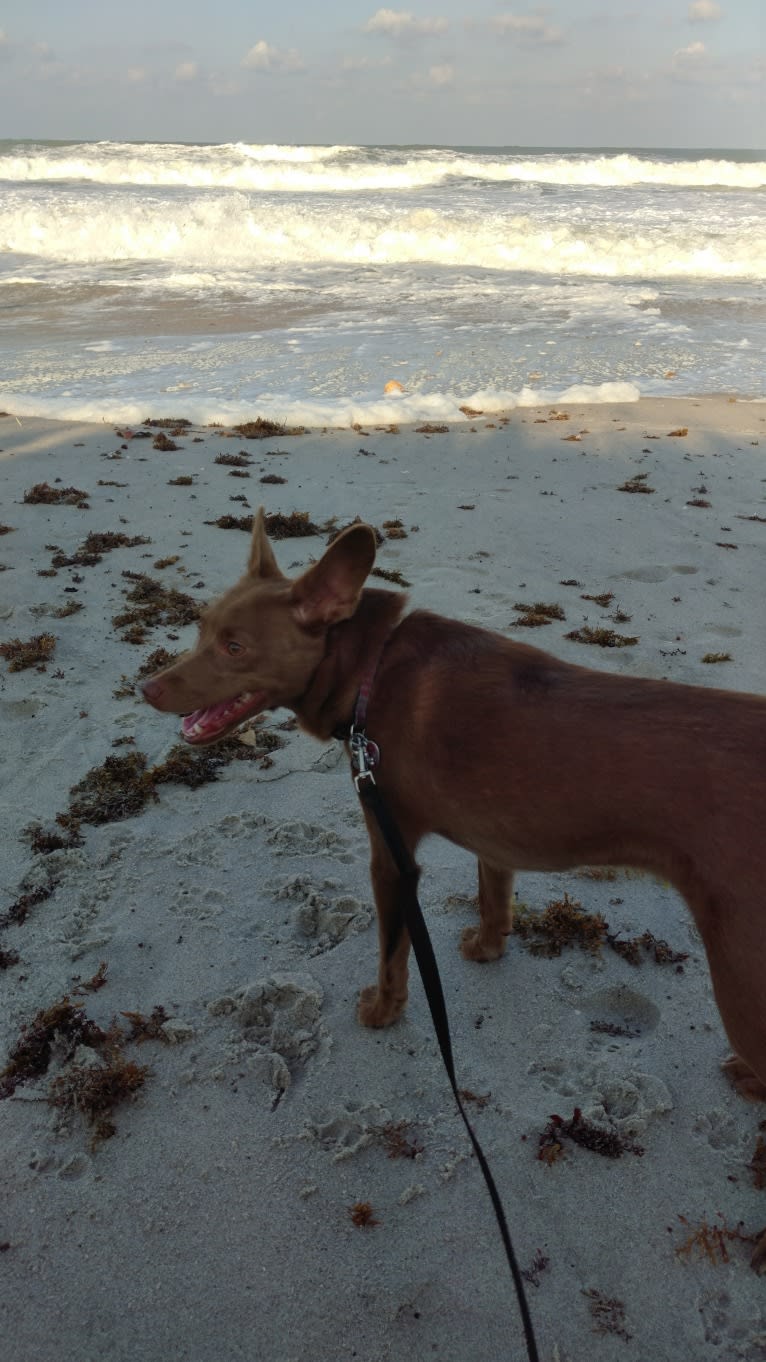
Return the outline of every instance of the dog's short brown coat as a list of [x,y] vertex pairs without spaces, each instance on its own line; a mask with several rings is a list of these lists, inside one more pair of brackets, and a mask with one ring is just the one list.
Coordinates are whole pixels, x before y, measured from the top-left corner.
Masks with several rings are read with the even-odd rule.
[[[766,699],[749,694],[604,673],[568,663],[483,629],[418,610],[404,616],[404,596],[363,587],[375,557],[374,533],[365,525],[352,525],[333,542],[319,562],[293,582],[279,571],[259,512],[255,518],[248,570],[239,582],[203,613],[197,647],[142,686],[146,697],[159,710],[182,714],[252,692],[263,707],[288,706],[308,732],[323,740],[350,723],[359,687],[382,648],[369,705],[367,732],[382,751],[375,778],[412,852],[427,833],[439,833],[478,856],[479,920],[462,934],[461,951],[468,960],[489,961],[501,956],[512,927],[512,878],[515,870],[558,870],[582,865],[638,867],[669,880],[687,901],[705,945],[718,1006],[735,1054],[725,1067],[741,1093],[752,1098],[766,1098]],[[409,943],[399,905],[397,874],[376,827],[368,818],[372,881],[378,916],[380,945],[378,980],[360,994],[359,1018],[367,1026],[385,1026],[397,1020],[406,1004]]]

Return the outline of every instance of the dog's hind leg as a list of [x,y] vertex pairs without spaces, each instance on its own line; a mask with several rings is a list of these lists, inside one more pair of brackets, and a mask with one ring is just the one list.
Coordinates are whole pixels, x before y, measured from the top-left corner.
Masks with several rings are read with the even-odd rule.
[[513,910],[512,899],[513,871],[490,866],[486,861],[479,859],[478,866],[479,890],[479,925],[463,929],[460,948],[464,958],[475,961],[486,962],[497,959],[504,953],[507,939],[513,928]]

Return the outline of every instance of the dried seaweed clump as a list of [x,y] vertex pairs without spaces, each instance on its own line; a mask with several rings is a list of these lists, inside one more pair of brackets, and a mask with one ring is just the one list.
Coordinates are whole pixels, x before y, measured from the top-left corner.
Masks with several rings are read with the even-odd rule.
[[520,613],[520,617],[512,622],[512,627],[540,627],[550,624],[552,620],[565,620],[565,614],[561,606],[556,603],[537,602],[533,604],[518,602],[512,607]]
[[664,939],[658,939],[647,930],[638,936],[623,941],[615,935],[607,932],[607,943],[612,950],[633,965],[640,965],[645,954],[651,955],[657,964],[672,964],[677,966],[677,972],[682,972],[681,965],[688,957],[688,953],[673,950]]
[[400,519],[392,519],[383,522],[383,527],[387,539],[401,539],[407,537],[407,532],[404,528],[403,523]]
[[79,1044],[97,1047],[104,1045],[108,1035],[85,1015],[82,1004],[73,1004],[66,994],[60,1001],[38,1012],[29,1025],[23,1027],[18,1041],[11,1051],[8,1062],[0,1072],[0,1099],[11,1096],[18,1086],[39,1077],[46,1072],[51,1061],[54,1043],[60,1041],[67,1055],[71,1056]]
[[[265,519],[265,528],[268,535],[273,540],[321,535],[326,527],[320,527],[311,520],[308,512],[295,511],[287,515],[280,513],[266,514]],[[230,515],[222,515],[216,521],[204,522],[225,529],[240,529],[250,533],[253,523],[253,515],[238,517]]]
[[58,883],[53,879],[49,884],[22,893],[12,905],[0,915],[0,928],[5,928],[12,925],[21,925],[29,915],[30,910],[51,897],[55,891]]
[[380,1221],[375,1216],[371,1202],[357,1202],[349,1208],[349,1215],[354,1226],[361,1228],[371,1228],[379,1225]]
[[130,1023],[131,1029],[127,1038],[128,1042],[132,1042],[140,1044],[148,1040],[159,1040],[167,1044],[167,1037],[162,1028],[169,1019],[164,1007],[157,1005],[148,1016],[136,1011],[124,1011],[120,1014]]
[[[94,1129],[92,1147],[116,1133],[112,1117],[115,1106],[132,1097],[143,1085],[150,1070],[125,1056],[124,1045],[150,1039],[169,1040],[160,1029],[169,1019],[162,1007],[155,1007],[148,1018],[137,1012],[123,1013],[132,1025],[128,1037],[115,1018],[106,1031],[88,1017],[81,1002],[73,1002],[67,994],[59,1001],[37,1013],[30,1023],[24,1026],[4,1068],[0,1072],[0,1099],[10,1097],[20,1085],[43,1077],[54,1058],[63,1067],[50,1085],[47,1096],[50,1104],[63,1110],[80,1112]],[[77,992],[96,992],[105,984],[107,969],[106,962],[102,962],[93,977],[78,987]]]
[[153,449],[163,452],[173,452],[178,450],[183,447],[176,444],[174,440],[168,436],[161,430],[155,437],[152,442]]
[[217,780],[220,773],[232,760],[245,761],[260,760],[262,765],[271,765],[269,753],[283,746],[285,741],[271,730],[254,729],[254,743],[244,743],[235,733],[208,747],[196,749],[184,744],[175,744],[165,761],[151,770],[150,775],[156,785],[167,783],[181,784],[193,789]]
[[132,547],[151,543],[147,536],[128,536],[120,532],[90,532],[72,556],[67,556],[60,551],[55,554],[51,561],[52,566],[56,568],[72,566],[92,566],[100,562],[105,554],[121,547]]
[[585,593],[581,593],[581,599],[590,601],[605,609],[611,603],[614,598],[614,593],[610,591],[605,592],[593,594]]
[[514,932],[526,943],[533,954],[549,957],[559,956],[565,946],[576,946],[593,954],[598,953],[607,940],[607,923],[600,913],[588,914],[577,900],[571,899],[566,893],[562,899],[552,901],[541,913],[517,904],[514,917]]
[[579,901],[572,899],[565,893],[563,899],[551,901],[541,913],[518,903],[514,911],[514,932],[524,942],[532,953],[550,958],[559,956],[565,946],[574,946],[593,954],[599,953],[605,944],[632,965],[639,966],[646,955],[652,956],[656,964],[675,964],[678,973],[689,953],[674,951],[665,940],[657,938],[648,930],[633,938],[622,939],[615,933],[610,932],[608,923],[601,913],[587,914]]
[[265,528],[268,535],[271,539],[277,539],[312,536],[321,534],[323,530],[310,519],[308,512],[295,511],[287,515],[277,513],[265,515]]
[[73,839],[71,835],[65,835],[61,833],[44,829],[42,825],[37,823],[32,823],[22,830],[21,839],[27,843],[34,854],[41,855],[46,855],[58,850],[69,848],[80,843],[77,839]]
[[617,490],[628,493],[648,494],[652,493],[656,490],[648,484],[648,474],[644,473],[640,474],[636,474],[629,478],[622,484],[618,486]]
[[66,828],[84,823],[99,825],[133,816],[141,811],[150,799],[156,798],[154,777],[147,767],[147,759],[143,753],[134,752],[121,756],[108,755],[102,766],[93,768],[70,790],[70,801],[67,813],[58,815],[57,822]]
[[45,481],[34,485],[24,493],[23,500],[25,504],[72,505],[82,509],[88,509],[88,492],[74,487],[53,487]]
[[305,433],[305,428],[301,426],[297,427],[289,427],[284,424],[259,417],[255,420],[238,424],[233,427],[236,433],[247,439],[258,439],[283,436],[298,436]]
[[602,627],[596,628],[585,625],[566,634],[566,638],[586,644],[603,647],[618,648],[633,646],[639,642],[638,636],[626,636],[618,634],[614,630]]
[[183,744],[175,745],[164,762],[149,768],[145,754],[139,751],[107,756],[102,766],[92,768],[70,791],[70,802],[67,811],[56,816],[56,822],[75,836],[81,824],[99,825],[132,817],[140,813],[149,801],[157,798],[157,787],[162,784],[179,784],[194,789],[216,780],[223,768],[233,760],[257,761],[263,766],[271,765],[270,753],[284,745],[284,740],[274,731],[255,729],[252,743],[245,743],[234,734],[207,748],[195,749]]
[[563,1157],[564,1150],[562,1141],[568,1140],[608,1158],[620,1158],[626,1151],[640,1156],[644,1152],[643,1147],[623,1136],[613,1127],[600,1126],[584,1118],[580,1109],[576,1107],[571,1118],[566,1120],[554,1113],[539,1138],[537,1160],[551,1164]]
[[44,633],[32,637],[26,641],[16,638],[0,644],[0,654],[9,664],[9,672],[17,672],[34,667],[39,672],[44,672],[55,651],[56,637],[48,633]]
[[138,669],[135,676],[137,680],[145,679],[172,665],[182,655],[170,653],[167,649],[161,647],[152,651]]
[[397,569],[391,570],[378,567],[373,567],[371,574],[403,588],[407,588],[411,586],[411,582]]
[[404,1120],[397,1122],[389,1122],[381,1128],[380,1133],[381,1139],[389,1159],[396,1159],[405,1158],[413,1160],[423,1153],[424,1146],[417,1138],[410,1135],[411,1123]]
[[132,608],[121,612],[112,618],[114,627],[125,631],[122,635],[123,641],[134,643],[144,643],[148,630],[159,627],[175,627],[194,622],[199,618],[201,607],[193,598],[173,587],[169,587],[145,574],[126,571],[121,575],[135,584],[126,594],[126,600]]
[[629,1343],[633,1336],[625,1326],[625,1304],[617,1298],[608,1298],[603,1293],[592,1288],[583,1290],[582,1294],[588,1299],[590,1311],[593,1322],[594,1332],[601,1334],[612,1334]]
[[105,1062],[96,1064],[73,1063],[52,1082],[49,1095],[51,1105],[70,1111],[79,1111],[94,1128],[92,1146],[112,1137],[117,1131],[112,1117],[115,1107],[134,1095],[143,1085],[149,1072],[148,1068],[126,1058],[116,1045],[105,1058]]
[[743,1232],[743,1222],[739,1222],[734,1228],[729,1227],[719,1212],[720,1225],[710,1225],[704,1218],[694,1230],[685,1216],[679,1215],[678,1219],[690,1232],[686,1240],[675,1250],[678,1257],[690,1258],[693,1254],[716,1265],[729,1262],[728,1245],[733,1242],[756,1244],[760,1235],[748,1235]]
[[245,451],[240,453],[220,453],[215,457],[214,464],[237,468],[249,468],[252,464],[252,457]]
[[727,652],[708,652],[702,657],[701,661],[706,664],[717,664],[732,661],[732,655]]

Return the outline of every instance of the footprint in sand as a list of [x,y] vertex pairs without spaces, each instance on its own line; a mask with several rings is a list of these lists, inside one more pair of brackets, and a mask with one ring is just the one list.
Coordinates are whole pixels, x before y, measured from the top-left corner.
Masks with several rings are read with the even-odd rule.
[[322,1122],[305,1122],[303,1132],[295,1138],[312,1140],[331,1153],[333,1162],[338,1162],[352,1157],[381,1137],[381,1131],[392,1122],[391,1113],[376,1102],[360,1103],[349,1101]]
[[325,1033],[321,1020],[323,990],[310,976],[281,973],[272,975],[215,1000],[207,1006],[211,1016],[232,1016],[238,1024],[241,1041],[234,1040],[231,1058],[239,1062],[244,1058],[249,1061],[249,1067],[271,1091],[274,1106],[291,1085],[293,1077],[318,1050]]
[[660,1011],[650,999],[625,985],[618,985],[596,991],[578,1002],[578,1009],[589,1019],[593,1033],[609,1036],[636,1038],[654,1029],[660,1020]]
[[200,890],[181,885],[169,904],[170,912],[188,919],[205,922],[219,916],[230,901],[229,896],[221,891],[211,888]]
[[734,1308],[730,1293],[724,1288],[716,1289],[703,1290],[698,1299],[698,1309],[704,1328],[704,1340],[718,1349],[725,1348],[722,1358],[736,1358],[740,1362],[756,1362],[764,1357],[766,1349],[766,1314],[755,1306],[749,1309],[749,1319],[742,1318],[747,1309],[739,1298]]
[[346,849],[348,844],[345,839],[330,829],[298,820],[275,825],[267,837],[268,844],[277,855],[325,855],[346,862],[353,859]]
[[534,1061],[527,1071],[538,1075],[544,1087],[572,1100],[581,1109],[586,1120],[615,1127],[620,1134],[630,1137],[640,1137],[656,1117],[673,1109],[673,1103],[669,1090],[660,1078],[632,1069],[617,1069],[602,1061],[581,1061],[573,1056],[551,1056]]
[[300,934],[313,942],[309,955],[316,956],[334,948],[347,937],[365,929],[372,920],[372,914],[359,899],[349,895],[331,893],[341,887],[333,880],[314,882],[309,875],[296,875],[275,890],[275,898],[297,902],[298,906],[293,914],[293,921]]

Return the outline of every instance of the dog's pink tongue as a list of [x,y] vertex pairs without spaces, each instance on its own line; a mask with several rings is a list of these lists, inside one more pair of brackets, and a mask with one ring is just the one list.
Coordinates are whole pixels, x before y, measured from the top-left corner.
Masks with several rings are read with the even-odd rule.
[[213,738],[218,733],[228,729],[235,723],[259,712],[266,698],[265,693],[245,693],[230,700],[211,706],[199,709],[183,717],[181,727],[183,738],[192,743]]

